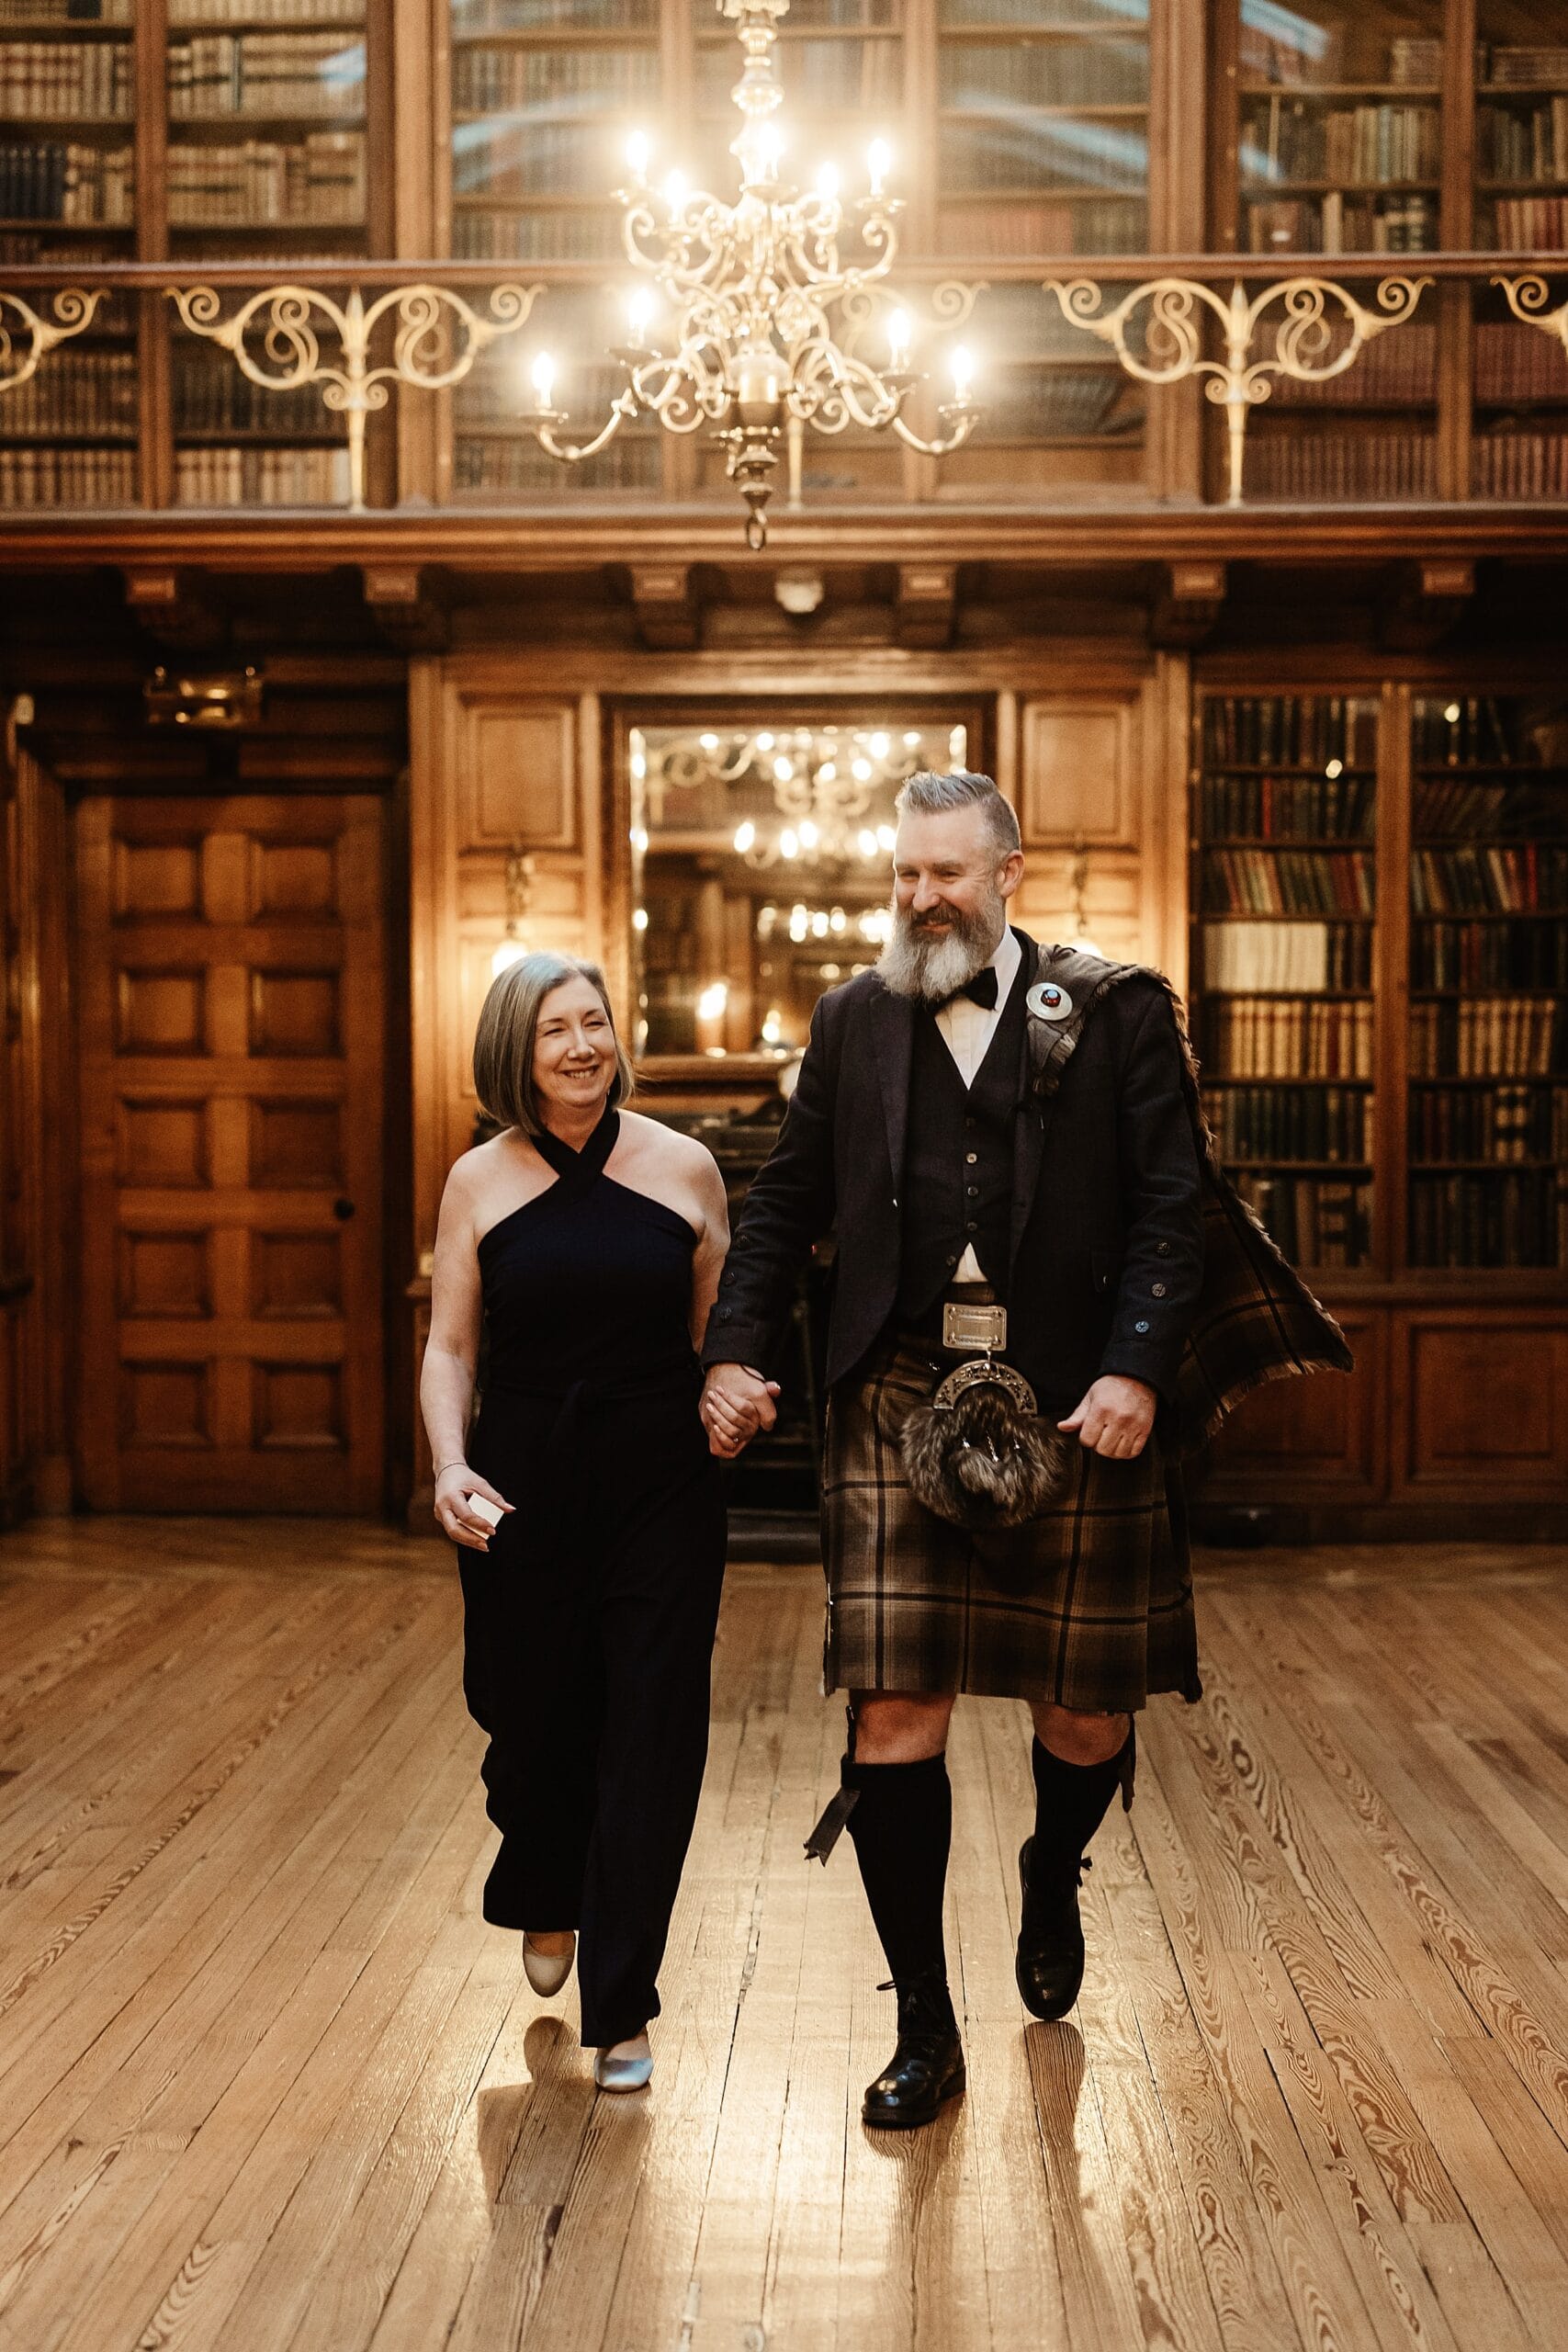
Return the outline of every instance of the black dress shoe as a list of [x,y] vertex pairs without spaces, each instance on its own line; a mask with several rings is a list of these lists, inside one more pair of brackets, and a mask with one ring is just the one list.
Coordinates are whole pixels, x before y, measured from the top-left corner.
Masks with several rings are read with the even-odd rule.
[[889,1988],[897,1992],[898,2032],[894,2057],[863,2094],[863,2120],[869,2126],[895,2129],[914,2128],[934,2120],[944,2102],[965,2090],[964,2059],[945,1978],[940,1969],[931,1968]]
[[1025,1839],[1019,1857],[1022,1896],[1022,1908],[1015,1972],[1021,1997],[1032,2015],[1045,2021],[1057,2021],[1069,2012],[1078,1996],[1084,1976],[1086,1953],[1079,1913],[1079,1871],[1092,1867],[1087,1856],[1050,1882],[1035,1882],[1030,1873],[1033,1838]]

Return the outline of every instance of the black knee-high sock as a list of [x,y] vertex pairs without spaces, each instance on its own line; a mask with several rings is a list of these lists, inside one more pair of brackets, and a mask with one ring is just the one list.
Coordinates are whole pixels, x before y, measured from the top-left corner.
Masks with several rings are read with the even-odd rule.
[[952,1794],[943,1755],[910,1764],[866,1764],[846,1760],[843,1780],[858,1792],[848,1824],[874,1924],[894,1981],[900,1984],[933,1966],[946,1977],[942,1912],[952,1821]]
[[1081,1860],[1120,1784],[1130,1805],[1132,1757],[1135,1734],[1130,1726],[1127,1741],[1113,1758],[1095,1764],[1077,1765],[1060,1758],[1034,1738],[1032,1745],[1032,1764],[1036,1794],[1035,1826],[1030,1861],[1030,1883],[1042,1891],[1077,1882]]

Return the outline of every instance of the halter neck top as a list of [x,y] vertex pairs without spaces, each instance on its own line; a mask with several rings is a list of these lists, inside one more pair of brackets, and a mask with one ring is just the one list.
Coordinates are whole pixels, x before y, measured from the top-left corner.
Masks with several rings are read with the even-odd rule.
[[694,1231],[680,1214],[604,1173],[620,1131],[619,1114],[609,1106],[581,1153],[546,1131],[530,1139],[558,1176],[554,1184],[490,1227],[477,1244],[490,1345],[486,1387],[547,1396],[583,1388],[607,1398],[656,1386],[666,1378],[690,1383],[696,1364],[689,1324]]

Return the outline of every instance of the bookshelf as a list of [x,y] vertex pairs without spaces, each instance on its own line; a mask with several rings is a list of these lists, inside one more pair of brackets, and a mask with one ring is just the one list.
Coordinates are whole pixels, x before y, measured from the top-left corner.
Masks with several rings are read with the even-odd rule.
[[1568,19],[1556,0],[1479,0],[1476,14],[1474,177],[1475,244],[1493,249],[1568,249]]
[[1411,714],[1412,832],[1410,886],[1407,1261],[1414,1267],[1568,1268],[1568,699],[1560,695],[1512,695],[1432,693],[1415,697]]
[[1377,955],[1376,841],[1380,711],[1376,695],[1211,694],[1198,705],[1190,849],[1190,967],[1204,1108],[1238,1189],[1293,1259],[1316,1269],[1368,1267],[1373,1260],[1377,1141],[1374,1047]]
[[[87,14],[81,0],[0,0],[0,263],[126,261],[135,256],[136,50],[130,0],[102,0]],[[130,302],[102,305],[92,328],[7,399],[0,414],[0,506],[124,506],[136,497],[138,423],[136,314]]]

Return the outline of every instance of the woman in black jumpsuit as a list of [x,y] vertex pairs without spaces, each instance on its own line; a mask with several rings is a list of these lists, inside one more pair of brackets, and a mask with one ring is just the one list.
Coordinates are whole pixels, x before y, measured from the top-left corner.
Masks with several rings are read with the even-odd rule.
[[[596,2075],[605,2087],[633,2087],[613,2058],[660,2011],[657,1977],[700,1791],[708,1736],[709,1670],[726,1546],[719,1471],[695,1412],[701,1384],[692,1327],[710,1299],[728,1236],[718,1172],[702,1148],[616,1109],[620,1060],[597,974],[562,957],[530,957],[495,984],[495,1021],[516,1049],[518,1008],[534,1007],[535,1132],[510,1129],[457,1163],[444,1203],[423,1394],[438,1466],[448,1437],[441,1412],[461,1383],[447,1384],[465,1227],[489,1343],[481,1408],[461,1460],[446,1462],[437,1479],[437,1517],[462,1547],[466,1700],[491,1741],[483,1766],[488,1811],[502,1839],[483,1894],[486,1920],[557,1939],[577,1929],[582,2041],[602,2052]],[[483,1021],[475,1057],[481,1101],[507,1091],[486,1063]],[[510,1506],[491,1536],[465,1499],[477,1494]],[[551,1098],[549,1057],[560,1039],[564,1102]],[[529,1196],[493,1214],[522,1181]],[[607,1079],[594,1103],[593,1068]]]

